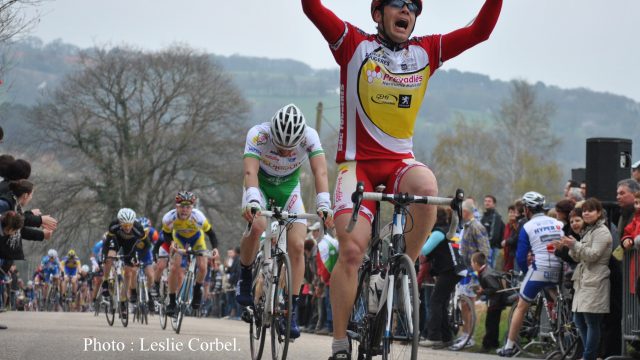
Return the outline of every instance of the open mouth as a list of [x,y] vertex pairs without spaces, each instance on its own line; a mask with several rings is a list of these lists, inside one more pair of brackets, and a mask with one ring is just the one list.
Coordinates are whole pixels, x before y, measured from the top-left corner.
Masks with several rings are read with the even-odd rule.
[[404,19],[400,19],[395,22],[395,26],[404,30],[408,30],[407,29],[409,25],[409,21]]

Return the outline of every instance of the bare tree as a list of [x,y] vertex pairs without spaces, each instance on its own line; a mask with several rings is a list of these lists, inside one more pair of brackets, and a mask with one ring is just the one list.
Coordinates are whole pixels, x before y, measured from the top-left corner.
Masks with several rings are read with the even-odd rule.
[[498,188],[500,183],[499,172],[498,149],[495,145],[494,135],[484,122],[474,122],[467,119],[462,115],[458,114],[453,128],[450,132],[438,135],[438,142],[432,153],[432,160],[435,174],[438,179],[440,193],[444,195],[452,195],[457,188],[462,188],[468,196],[480,197],[490,190]]
[[176,46],[157,52],[145,52],[128,47],[87,51],[80,54],[81,69],[70,76],[32,112],[31,120],[40,131],[43,140],[54,146],[56,158],[64,169],[63,174],[43,180],[47,193],[40,195],[58,209],[65,240],[76,241],[84,236],[81,232],[89,224],[104,228],[120,207],[131,207],[157,224],[164,212],[172,207],[176,191],[183,189],[193,191],[200,197],[200,207],[228,227],[232,227],[230,219],[236,220],[238,211],[228,205],[239,203],[241,185],[237,179],[241,178],[240,154],[244,141],[245,123],[248,105],[230,79],[208,56],[183,46]]
[[507,204],[527,191],[534,190],[552,196],[555,189],[559,189],[561,172],[556,159],[559,140],[552,132],[550,122],[553,111],[551,104],[540,104],[537,99],[533,87],[523,81],[514,81],[510,98],[505,99],[493,122],[482,119],[471,119],[459,114],[452,132],[439,135],[437,144],[432,153],[432,164],[439,183],[440,192],[446,195],[461,186],[469,196],[481,197],[490,193],[501,199],[500,204]]
[[554,107],[549,103],[540,103],[536,96],[535,89],[525,81],[513,81],[510,99],[505,100],[496,116],[497,130],[500,140],[500,144],[503,149],[501,163],[503,164],[501,174],[505,181],[505,193],[511,200],[527,191],[536,190],[550,194],[554,191],[550,188],[560,185],[560,170],[556,160],[556,152],[561,140],[555,136],[551,129],[551,118],[554,112]]
[[37,7],[43,0],[0,0],[0,54],[2,57],[0,60],[0,73],[1,75],[8,61],[5,54],[4,47],[14,38],[18,35],[27,31],[39,21],[39,15],[36,13],[28,14],[28,9]]

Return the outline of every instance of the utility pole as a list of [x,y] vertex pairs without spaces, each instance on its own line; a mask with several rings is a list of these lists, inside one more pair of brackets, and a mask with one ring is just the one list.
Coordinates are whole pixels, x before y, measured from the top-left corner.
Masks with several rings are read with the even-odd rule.
[[317,111],[316,116],[316,124],[315,128],[319,135],[320,135],[321,131],[321,126],[323,114],[323,103],[321,102],[319,102],[316,108]]
[[[314,213],[315,211],[316,194],[315,189],[315,180],[313,176],[308,177],[309,181],[307,181],[307,187],[308,191],[306,191],[305,204],[309,205],[309,209],[314,209],[307,212]],[[323,102],[318,102],[316,109],[316,120],[315,129],[317,132],[319,137],[321,138],[321,126],[323,114]],[[311,223],[308,224],[311,225]]]

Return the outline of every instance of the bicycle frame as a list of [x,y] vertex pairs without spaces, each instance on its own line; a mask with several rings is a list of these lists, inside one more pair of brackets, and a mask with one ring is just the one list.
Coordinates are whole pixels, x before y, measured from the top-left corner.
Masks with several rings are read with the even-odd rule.
[[[393,320],[393,301],[396,289],[396,281],[400,281],[404,309],[412,309],[405,312],[407,331],[406,338],[401,340],[413,340],[411,334],[415,334],[414,313],[417,309],[411,302],[410,285],[414,288],[414,298],[417,294],[415,271],[411,268],[411,274],[404,273],[400,278],[396,279],[395,274],[408,259],[405,255],[404,229],[406,216],[405,207],[412,203],[418,203],[436,205],[450,205],[455,211],[448,237],[452,236],[455,232],[461,217],[461,204],[464,198],[463,190],[458,190],[454,198],[445,198],[409,195],[405,193],[393,194],[383,194],[384,186],[375,187],[377,192],[364,192],[364,183],[359,182],[355,192],[351,195],[354,206],[351,218],[346,230],[348,233],[352,230],[357,220],[360,206],[363,200],[371,200],[376,201],[375,215],[372,223],[370,257],[363,262],[360,270],[359,283],[354,306],[357,307],[363,286],[364,278],[376,272],[386,272],[382,292],[377,305],[377,309],[368,309],[367,318],[374,324],[380,324],[380,317],[385,308],[384,330],[383,335],[373,327],[365,326],[367,332],[374,331],[374,333],[366,335],[371,338],[357,340],[361,342],[366,340],[363,350],[370,356],[374,356],[377,351],[374,347],[383,341],[383,355],[390,351],[390,341],[394,339],[400,340],[392,334]],[[394,204],[393,219],[391,225],[391,240],[389,244],[386,264],[381,259],[382,238],[380,240],[380,204],[383,200]],[[412,359],[417,353],[417,337],[412,348]],[[414,283],[410,284],[409,276]]]
[[[288,239],[287,238],[287,219],[291,219],[290,216],[296,216],[292,219],[317,219],[319,216],[312,214],[291,214],[275,206],[272,211],[261,211],[260,215],[265,217],[269,225],[274,218],[278,223],[278,239],[275,246],[269,241],[272,237],[272,231],[271,226],[267,226],[265,240],[262,245],[263,265],[260,270],[267,284],[263,283],[263,291],[267,290],[265,301],[266,306],[263,312],[263,323],[269,323],[274,312],[273,301],[277,287],[273,281],[273,258],[281,254],[287,254]],[[272,246],[274,251],[272,252]],[[266,285],[266,290],[264,287]]]

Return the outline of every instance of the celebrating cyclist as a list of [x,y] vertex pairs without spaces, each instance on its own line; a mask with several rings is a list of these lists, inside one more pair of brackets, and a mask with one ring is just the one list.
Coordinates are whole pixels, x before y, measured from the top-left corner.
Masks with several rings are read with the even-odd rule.
[[[136,212],[129,208],[121,208],[117,214],[117,219],[111,222],[103,248],[102,252],[106,257],[103,262],[103,266],[104,274],[109,275],[113,263],[112,258],[120,251],[124,255],[125,271],[125,284],[130,291],[129,298],[132,303],[137,302],[137,294],[135,286],[136,280],[134,275],[136,270],[134,262],[135,258],[135,252],[138,252],[139,261],[144,262],[147,267],[152,263],[151,249],[151,245],[142,226],[136,219]],[[108,284],[106,280],[103,280],[102,287],[102,292],[103,300],[108,300],[110,295],[108,289]],[[153,273],[144,269],[148,276]],[[126,306],[124,302],[120,302],[121,307]]]
[[77,293],[78,285],[78,271],[81,267],[81,263],[80,259],[76,255],[75,249],[70,249],[67,254],[67,256],[60,261],[64,271],[64,280],[62,283],[62,294],[66,293],[67,282],[71,282],[72,286],[72,293],[74,298]]
[[[562,260],[555,256],[555,249],[552,245],[554,241],[560,241],[563,235],[563,224],[556,219],[544,215],[544,208],[545,200],[544,196],[536,192],[531,191],[524,194],[522,200],[525,206],[525,215],[528,220],[522,228],[519,234],[516,253],[516,259],[521,269],[528,269],[520,288],[519,299],[510,324],[506,343],[503,348],[498,350],[498,355],[506,357],[514,356],[519,351],[514,347],[526,313],[530,305],[535,299],[539,292],[558,283],[562,270]],[[532,259],[530,266],[528,263],[531,255]]]
[[[409,38],[422,11],[422,0],[371,0],[370,13],[377,26],[377,34],[368,34],[339,18],[318,0],[301,0],[304,12],[322,33],[341,69],[341,122],[337,153],[338,177],[335,193],[336,228],[340,246],[339,260],[333,273],[331,298],[334,326],[333,359],[350,359],[346,329],[356,290],[357,273],[370,236],[370,227],[367,221],[359,221],[351,234],[345,232],[352,206],[350,196],[359,181],[365,181],[365,191],[371,191],[379,184],[385,184],[393,192],[407,192],[418,195],[437,195],[437,182],[431,170],[414,159],[412,139],[416,120],[430,77],[446,61],[488,38],[496,24],[503,0],[486,0],[478,15],[471,25],[446,34]],[[436,208],[424,205],[411,205],[411,219],[420,219],[407,227],[413,230],[406,234],[407,246],[406,253],[415,260],[435,222]],[[364,202],[360,212],[361,219],[372,220],[374,206],[371,202]]]
[[[155,247],[160,246],[164,243],[173,244],[174,248],[186,250],[188,246],[194,251],[206,251],[205,234],[207,235],[213,250],[213,257],[217,254],[218,239],[208,219],[199,209],[195,209],[196,197],[191,191],[181,191],[175,196],[176,208],[165,214],[162,221],[162,244],[159,239]],[[184,272],[182,265],[182,255],[178,252],[172,252],[170,270],[168,281],[169,293],[169,304],[166,309],[167,315],[172,316],[176,309],[176,292],[179,287],[179,281],[183,278]],[[207,259],[203,257],[198,257],[195,285],[193,291],[193,297],[191,306],[195,311],[199,308],[202,297],[202,287],[206,274]]]
[[[326,215],[328,223],[332,223],[332,216],[330,195],[328,191],[327,168],[323,149],[317,132],[306,125],[304,115],[296,105],[290,104],[278,110],[269,122],[265,122],[252,127],[247,134],[243,161],[244,169],[243,216],[252,225],[251,230],[243,235],[240,254],[241,268],[241,275],[238,283],[236,299],[241,306],[249,306],[253,304],[251,292],[252,273],[251,268],[259,248],[260,237],[266,227],[266,219],[262,217],[255,217],[254,212],[265,209],[269,201],[273,200],[275,205],[290,212],[305,213],[300,187],[300,167],[308,159],[315,179],[316,199],[316,209],[322,218]],[[297,302],[304,275],[304,256],[303,249],[306,232],[306,220],[298,219],[287,229],[288,249],[292,270],[292,305],[293,313],[291,317],[290,338],[300,337],[300,330],[296,321]]]

